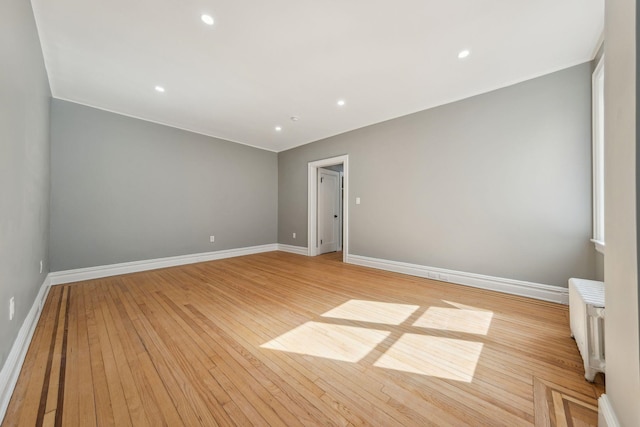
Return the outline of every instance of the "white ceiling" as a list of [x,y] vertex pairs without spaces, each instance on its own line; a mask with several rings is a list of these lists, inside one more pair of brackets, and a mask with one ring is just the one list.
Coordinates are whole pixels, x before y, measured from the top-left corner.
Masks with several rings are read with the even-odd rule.
[[[340,133],[488,91],[590,60],[603,28],[604,0],[224,0],[32,0],[40,35],[53,96],[104,109],[274,151],[280,151]],[[199,18],[204,12],[213,16],[216,24],[207,27]],[[456,58],[459,51],[470,48],[472,54],[463,61]],[[166,88],[163,94],[154,91],[156,84]],[[344,108],[336,105],[338,98],[347,100]],[[296,123],[289,119],[293,115],[301,117]]]

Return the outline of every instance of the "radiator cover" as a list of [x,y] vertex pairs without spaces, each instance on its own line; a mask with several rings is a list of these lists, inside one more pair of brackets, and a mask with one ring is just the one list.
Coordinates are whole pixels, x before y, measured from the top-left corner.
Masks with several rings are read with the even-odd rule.
[[585,372],[585,378],[593,383],[596,373],[605,371],[604,325],[605,309],[604,282],[572,278],[569,281],[569,294],[570,328],[584,362]]

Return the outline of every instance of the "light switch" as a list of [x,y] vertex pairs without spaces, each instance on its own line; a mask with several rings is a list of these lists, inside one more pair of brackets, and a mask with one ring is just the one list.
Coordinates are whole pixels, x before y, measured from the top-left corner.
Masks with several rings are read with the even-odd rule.
[[361,202],[361,201],[360,197],[356,197],[356,203],[358,206]]

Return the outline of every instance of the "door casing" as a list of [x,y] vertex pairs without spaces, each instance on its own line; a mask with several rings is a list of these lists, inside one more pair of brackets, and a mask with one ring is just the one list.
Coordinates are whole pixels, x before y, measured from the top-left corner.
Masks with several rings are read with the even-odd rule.
[[323,167],[341,164],[343,165],[344,182],[343,195],[344,199],[343,208],[343,240],[342,244],[343,262],[347,261],[349,242],[349,155],[342,155],[340,156],[308,162],[308,219],[307,248],[308,256],[314,256],[318,255],[317,218],[317,169]]

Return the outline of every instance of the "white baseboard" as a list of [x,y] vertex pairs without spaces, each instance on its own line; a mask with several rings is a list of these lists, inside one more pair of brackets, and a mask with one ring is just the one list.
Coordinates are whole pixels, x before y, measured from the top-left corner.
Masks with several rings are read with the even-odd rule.
[[278,250],[290,253],[307,256],[308,254],[308,249],[307,247],[303,247],[290,245],[282,244],[278,244]]
[[265,245],[194,254],[138,261],[99,266],[55,272],[49,274],[51,285],[56,285],[112,276],[169,267],[209,261],[278,250],[278,244],[268,244]]
[[4,418],[12,395],[15,387],[31,341],[34,332],[42,311],[43,305],[50,287],[50,280],[48,275],[43,282],[39,291],[22,325],[0,373],[0,424]]
[[347,254],[347,263],[369,267],[406,274],[426,278],[463,285],[543,300],[564,304],[568,304],[568,289],[549,285],[477,274],[457,271],[387,260]]
[[598,427],[620,427],[621,425],[618,421],[607,395],[603,393],[598,400],[598,410],[599,420]]

